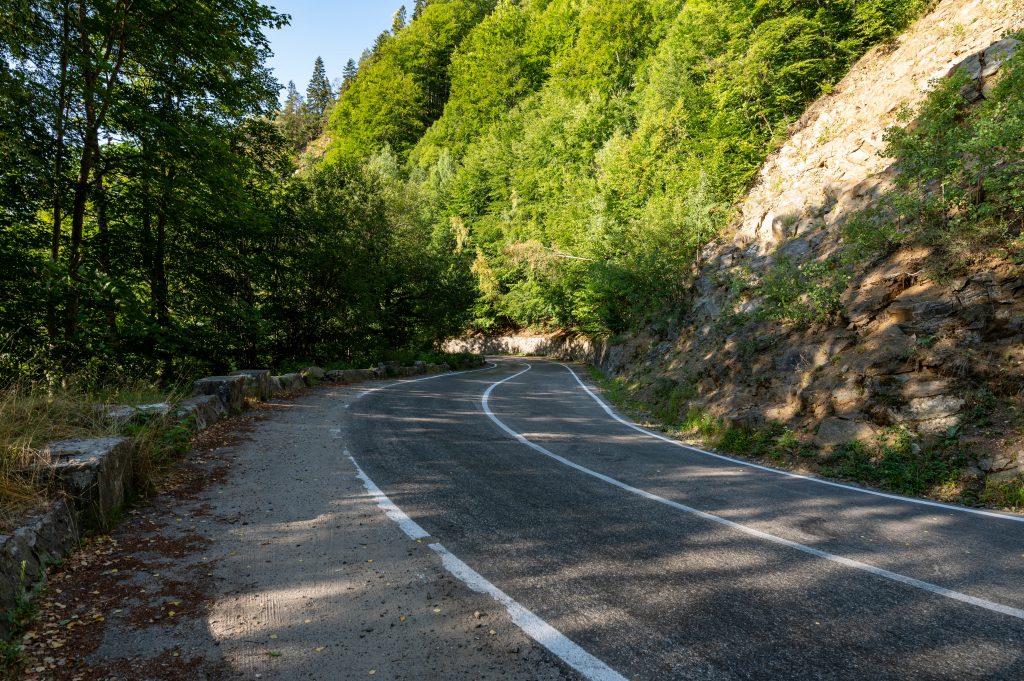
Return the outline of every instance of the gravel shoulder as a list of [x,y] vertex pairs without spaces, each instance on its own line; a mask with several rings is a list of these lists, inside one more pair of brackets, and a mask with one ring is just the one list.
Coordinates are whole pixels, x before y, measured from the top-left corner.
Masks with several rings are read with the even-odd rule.
[[203,434],[167,490],[133,511],[113,534],[91,540],[51,574],[36,624],[26,639],[25,679],[250,679],[564,679],[577,677],[513,625],[503,608],[485,595],[474,593],[444,570],[437,555],[424,544],[411,540],[388,518],[363,487],[334,427],[363,386],[319,388],[291,400],[279,401]]

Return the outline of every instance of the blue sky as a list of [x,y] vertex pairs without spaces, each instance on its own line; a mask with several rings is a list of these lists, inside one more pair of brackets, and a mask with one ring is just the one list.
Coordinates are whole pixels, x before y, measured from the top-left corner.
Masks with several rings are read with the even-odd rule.
[[344,65],[349,58],[357,60],[364,49],[371,46],[379,32],[390,28],[392,15],[404,3],[411,8],[412,0],[264,0],[265,4],[273,6],[278,12],[291,15],[291,24],[281,31],[271,31],[268,35],[274,54],[269,64],[274,68],[277,79],[285,86],[289,80],[294,80],[300,92],[304,92],[312,73],[314,62],[317,56],[323,57],[330,80],[340,78]]

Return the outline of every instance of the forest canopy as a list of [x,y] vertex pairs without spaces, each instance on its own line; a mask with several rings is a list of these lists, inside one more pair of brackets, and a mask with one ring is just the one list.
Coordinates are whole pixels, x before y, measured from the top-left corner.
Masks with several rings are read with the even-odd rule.
[[172,0],[14,0],[0,13],[0,377],[92,369],[99,374],[146,372],[170,379],[197,366],[212,370],[298,361],[359,361],[388,350],[429,346],[467,328],[564,327],[596,332],[622,331],[680,306],[700,249],[726,226],[733,206],[770,150],[810,102],[830,89],[865,50],[896,35],[927,6],[924,0],[416,0],[332,86],[320,59],[304,94],[292,83],[283,107],[270,69],[267,34],[289,19],[256,0],[183,3]]

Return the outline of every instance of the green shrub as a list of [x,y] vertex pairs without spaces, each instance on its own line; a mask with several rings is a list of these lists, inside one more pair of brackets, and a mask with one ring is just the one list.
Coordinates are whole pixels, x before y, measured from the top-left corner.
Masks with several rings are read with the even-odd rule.
[[945,262],[955,268],[982,260],[992,254],[1011,256],[1024,250],[1021,232],[1024,222],[1024,150],[1019,141],[1024,138],[1024,56],[1017,54],[1004,65],[1000,81],[982,103],[969,106],[960,92],[969,80],[961,73],[940,83],[917,112],[905,111],[901,116],[901,125],[887,131],[887,154],[896,159],[896,186],[872,207],[854,216],[844,227],[844,236],[848,245],[847,260],[853,261],[883,253],[902,244],[919,243],[937,247]]

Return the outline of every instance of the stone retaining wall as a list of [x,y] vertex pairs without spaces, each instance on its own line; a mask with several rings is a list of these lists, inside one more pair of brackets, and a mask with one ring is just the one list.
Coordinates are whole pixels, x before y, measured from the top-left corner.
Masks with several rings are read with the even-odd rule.
[[[58,561],[77,546],[83,533],[101,531],[111,526],[132,493],[135,442],[126,436],[53,442],[48,447],[52,481],[63,497],[9,535],[0,535],[0,640],[8,640],[10,633],[8,614],[42,579],[48,566]],[[242,370],[228,376],[207,377],[194,382],[194,396],[175,405],[127,405],[106,409],[107,419],[114,423],[125,423],[157,417],[170,418],[194,432],[205,430],[224,418],[244,411],[247,399],[266,401],[282,393],[300,390],[324,381],[335,383],[354,383],[390,376],[408,376],[435,373],[447,370],[446,366],[416,362],[411,368],[388,363],[367,369],[328,372],[318,367],[310,367],[298,373],[275,376],[268,370]]]

